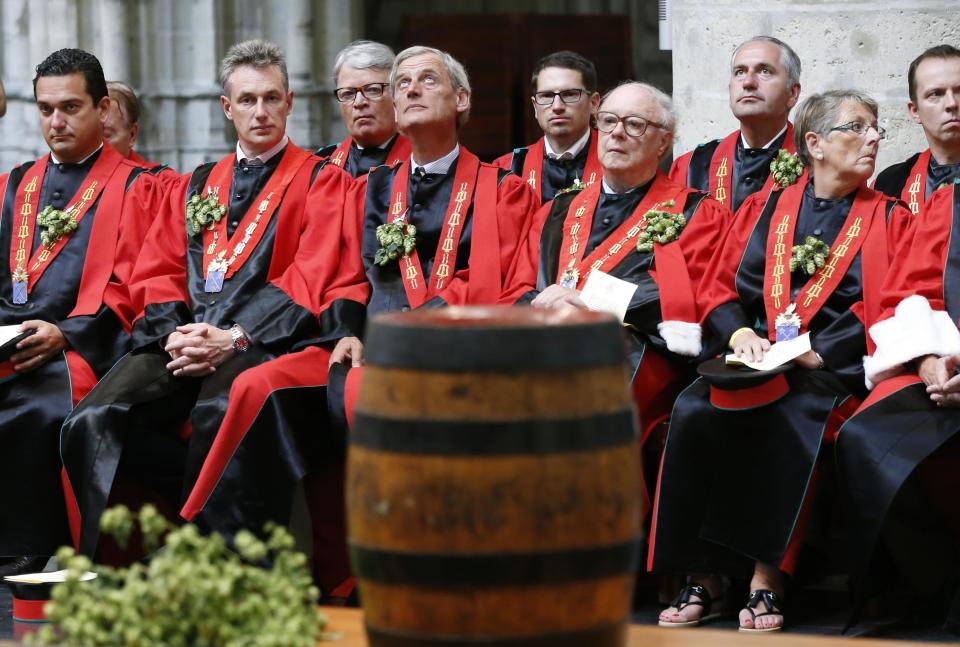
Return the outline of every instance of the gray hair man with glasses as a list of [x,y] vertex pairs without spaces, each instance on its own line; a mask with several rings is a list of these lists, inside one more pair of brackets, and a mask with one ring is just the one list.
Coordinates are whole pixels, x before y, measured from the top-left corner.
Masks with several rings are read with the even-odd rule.
[[793,128],[788,120],[789,112],[799,99],[801,64],[799,57],[786,43],[770,36],[755,36],[738,46],[732,55],[729,87],[730,110],[740,123],[740,128],[724,138],[705,143],[676,159],[670,171],[670,178],[709,193],[734,213],[750,195],[759,191],[768,192],[773,185],[770,164],[782,147],[794,154]]
[[960,177],[960,51],[954,46],[943,44],[928,49],[912,61],[908,69],[908,85],[909,99],[907,107],[912,119],[922,126],[929,148],[915,154],[903,162],[888,167],[878,175],[874,188],[907,203],[913,213],[917,214],[933,192]]
[[497,159],[494,164],[502,168],[509,169],[524,179],[543,202],[551,201],[558,191],[568,188],[577,181],[590,183],[599,178],[599,164],[596,153],[597,139],[589,122],[601,99],[597,89],[597,73],[593,62],[572,51],[558,51],[541,58],[535,66],[531,81],[531,101],[537,121],[544,133],[543,137],[533,144],[520,148]]
[[544,308],[587,308],[605,310],[617,315],[627,327],[630,346],[629,365],[633,391],[643,425],[643,439],[669,416],[674,398],[693,378],[694,360],[702,354],[700,331],[696,323],[695,282],[701,275],[731,217],[729,211],[703,193],[670,180],[657,166],[672,146],[675,116],[670,96],[646,83],[626,82],[606,94],[597,111],[598,145],[601,178],[591,185],[563,192],[538,212],[528,246],[528,254],[523,271],[536,276],[537,295],[531,304]]
[[343,168],[353,177],[366,175],[371,167],[385,164],[392,165],[406,158],[410,152],[409,142],[398,134],[393,100],[389,88],[389,75],[394,59],[394,53],[387,45],[367,40],[358,40],[347,45],[336,57],[333,71],[334,91],[348,135],[341,143],[320,148],[316,154]]

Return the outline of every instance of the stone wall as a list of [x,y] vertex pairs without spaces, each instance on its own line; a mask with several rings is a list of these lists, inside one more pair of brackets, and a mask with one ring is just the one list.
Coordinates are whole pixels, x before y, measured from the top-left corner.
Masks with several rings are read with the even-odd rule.
[[730,56],[737,44],[756,34],[770,34],[793,46],[802,60],[801,94],[850,87],[866,91],[880,102],[880,123],[888,129],[888,139],[881,143],[878,171],[926,146],[921,128],[911,120],[906,108],[907,94],[906,72],[910,61],[928,47],[945,42],[960,47],[960,13],[956,0],[751,0],[672,0],[673,42],[673,93],[680,113],[675,153],[679,154],[703,142],[726,134],[737,127],[728,105],[727,90]]

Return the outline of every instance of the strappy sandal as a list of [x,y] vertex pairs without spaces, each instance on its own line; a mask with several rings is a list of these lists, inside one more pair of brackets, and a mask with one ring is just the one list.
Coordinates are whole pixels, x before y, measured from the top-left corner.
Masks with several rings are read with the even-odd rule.
[[[738,631],[752,633],[765,633],[783,630],[783,623],[779,626],[767,628],[756,628],[756,620],[761,617],[771,615],[778,615],[783,616],[783,610],[779,595],[774,591],[767,589],[758,589],[751,592],[745,608],[750,614],[754,623],[754,628],[740,626]],[[755,611],[761,602],[765,605],[767,611],[759,613]]]
[[[723,601],[723,596],[713,598],[704,585],[692,582],[684,586],[679,593],[669,605],[675,607],[678,612],[689,606],[701,606],[704,610],[700,618],[694,620],[682,622],[670,622],[659,620],[657,624],[661,627],[693,627],[718,618],[723,614],[720,610],[714,611],[712,606]],[[701,599],[697,601],[689,599],[695,595]]]

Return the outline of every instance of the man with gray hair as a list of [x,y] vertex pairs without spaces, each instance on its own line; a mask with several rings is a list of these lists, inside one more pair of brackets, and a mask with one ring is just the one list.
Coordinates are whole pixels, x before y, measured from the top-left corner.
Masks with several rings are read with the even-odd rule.
[[538,292],[531,305],[544,308],[590,308],[613,312],[629,330],[629,363],[633,392],[643,426],[642,439],[669,416],[675,395],[694,378],[692,359],[702,355],[700,332],[696,323],[695,282],[703,273],[730,218],[729,211],[700,191],[677,184],[657,169],[672,144],[675,117],[670,96],[645,83],[627,82],[606,93],[597,111],[598,149],[602,178],[591,185],[562,193],[538,211],[531,233],[522,272],[535,281]]
[[[146,238],[133,273],[132,290],[140,310],[133,323],[132,349],[79,405],[63,428],[61,442],[65,467],[79,504],[81,518],[80,551],[92,555],[99,535],[98,522],[118,469],[142,477],[162,475],[163,491],[184,517],[231,538],[240,528],[262,533],[265,521],[287,522],[294,486],[309,466],[303,462],[315,452],[303,451],[297,421],[308,420],[326,373],[315,375],[314,366],[325,368],[325,361],[309,358],[321,349],[299,350],[341,325],[342,303],[324,316],[326,291],[339,264],[341,219],[350,176],[292,143],[284,130],[293,104],[282,51],[272,44],[254,39],[232,46],[221,64],[222,108],[238,134],[236,150],[218,162],[204,164],[174,183]],[[189,437],[177,432],[189,424]]]
[[769,191],[773,184],[770,165],[782,147],[792,153],[796,152],[788,114],[799,98],[801,65],[799,57],[787,44],[771,36],[755,36],[738,46],[732,57],[729,96],[731,110],[740,123],[740,128],[723,139],[705,143],[675,160],[670,172],[671,179],[711,194],[717,201],[735,212],[750,194],[760,191]]
[[[355,184],[345,222],[353,228],[343,235],[355,248],[350,252],[363,262],[353,273],[352,281],[367,288],[366,315],[422,307],[515,303],[534,287],[531,282],[518,281],[513,270],[537,205],[533,192],[518,176],[483,162],[458,143],[459,132],[469,118],[471,90],[463,65],[446,52],[418,45],[400,52],[389,75],[401,133],[410,140],[412,154],[399,165],[373,168],[365,181]],[[345,388],[348,394],[358,375],[363,361],[363,344],[358,331],[341,339],[332,353],[329,397],[336,421],[343,421],[351,405],[333,396],[334,384],[348,378]]]
[[371,167],[386,164],[391,166],[406,158],[410,151],[409,142],[402,136],[397,134],[396,118],[392,96],[389,90],[388,78],[394,59],[394,52],[384,44],[359,39],[347,45],[336,57],[333,75],[335,87],[334,92],[348,136],[338,145],[331,145],[318,150],[316,155],[344,168],[352,177],[365,176]]

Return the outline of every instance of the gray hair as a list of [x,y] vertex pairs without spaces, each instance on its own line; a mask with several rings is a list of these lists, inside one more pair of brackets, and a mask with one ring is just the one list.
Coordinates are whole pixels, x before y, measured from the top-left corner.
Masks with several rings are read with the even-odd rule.
[[792,86],[800,82],[801,70],[801,62],[799,57],[791,47],[781,40],[771,36],[765,35],[757,35],[741,43],[734,51],[731,57],[731,69],[734,60],[738,52],[745,46],[750,43],[757,42],[766,42],[771,43],[778,47],[780,51],[781,64],[786,72],[789,85]]
[[[454,91],[464,90],[469,94],[471,89],[467,72],[463,65],[448,53],[435,48],[420,45],[408,47],[397,54],[390,72],[389,82],[392,92],[395,86],[398,67],[404,61],[417,56],[426,55],[434,55],[439,58],[450,80]],[[458,115],[457,122],[457,129],[462,128],[469,118],[469,110]]]
[[256,39],[241,42],[231,46],[221,63],[219,73],[219,81],[225,92],[227,91],[227,84],[231,76],[238,68],[247,66],[259,69],[274,66],[280,71],[285,89],[289,89],[289,79],[284,55],[282,50],[277,45],[267,41]]
[[814,94],[806,98],[796,110],[794,122],[794,140],[799,157],[805,166],[811,167],[805,136],[809,132],[813,132],[825,137],[836,124],[842,105],[848,101],[856,102],[866,107],[873,113],[874,117],[878,117],[878,103],[868,95],[858,90],[852,89],[843,89]]
[[391,48],[381,43],[368,40],[356,40],[344,47],[336,56],[333,71],[333,81],[336,86],[341,67],[346,66],[361,70],[370,69],[385,71],[389,72],[393,65],[395,54]]
[[607,91],[602,97],[600,104],[601,106],[614,91],[624,86],[632,85],[649,92],[659,106],[661,111],[659,119],[663,130],[674,133],[677,119],[676,111],[672,99],[668,94],[657,87],[648,83],[637,81],[628,80],[620,82],[617,86]]

